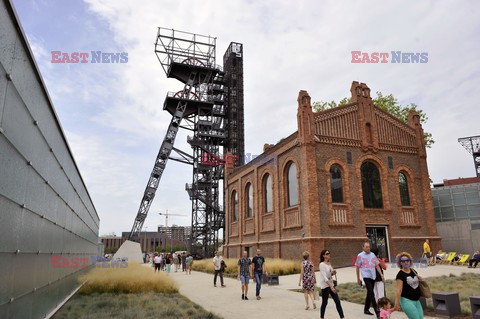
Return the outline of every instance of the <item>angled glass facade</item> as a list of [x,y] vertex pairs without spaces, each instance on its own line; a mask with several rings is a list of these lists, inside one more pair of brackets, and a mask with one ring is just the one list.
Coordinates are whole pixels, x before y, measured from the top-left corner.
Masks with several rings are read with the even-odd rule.
[[[0,237],[0,318],[44,318],[79,286],[78,276],[86,270],[91,263],[92,257],[99,253],[98,240],[99,218],[71,152],[23,31],[10,1],[0,1]],[[65,259],[71,267],[65,267]],[[77,265],[70,265],[77,260]]]
[[435,214],[435,218],[436,222],[453,221],[464,219],[470,219],[472,223],[472,228],[480,229],[480,183],[473,184],[468,184],[451,186],[433,187],[432,192]]

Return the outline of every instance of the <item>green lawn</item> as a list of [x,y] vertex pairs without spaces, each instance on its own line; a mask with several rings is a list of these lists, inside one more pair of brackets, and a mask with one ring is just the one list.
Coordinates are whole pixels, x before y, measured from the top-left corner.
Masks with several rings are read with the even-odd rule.
[[[464,273],[460,276],[451,275],[447,276],[425,278],[428,284],[432,293],[439,292],[458,292],[460,297],[461,307],[463,315],[471,315],[471,310],[469,296],[478,296],[480,291],[480,275],[470,273],[468,274]],[[337,288],[340,298],[343,300],[360,304],[364,304],[366,291],[355,283],[339,284]],[[393,280],[387,280],[386,285],[387,296],[394,304],[396,286]],[[432,299],[427,299],[427,312],[433,312],[433,304]]]
[[55,319],[68,319],[111,318],[119,319],[154,318],[181,318],[204,319],[214,319],[221,318],[211,313],[206,311],[201,307],[178,293],[160,293],[149,292],[145,293],[119,294],[107,293],[77,294],[64,305],[53,317]]

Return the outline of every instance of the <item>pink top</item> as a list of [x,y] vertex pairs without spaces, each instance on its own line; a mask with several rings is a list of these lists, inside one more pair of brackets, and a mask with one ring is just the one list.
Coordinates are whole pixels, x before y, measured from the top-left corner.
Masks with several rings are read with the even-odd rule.
[[380,318],[389,319],[390,317],[390,315],[393,311],[393,309],[390,309],[386,310],[382,308],[380,311]]

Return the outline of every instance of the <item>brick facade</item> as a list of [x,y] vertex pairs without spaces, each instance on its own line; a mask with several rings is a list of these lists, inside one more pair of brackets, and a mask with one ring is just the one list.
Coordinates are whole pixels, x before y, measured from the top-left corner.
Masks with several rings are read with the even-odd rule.
[[[390,257],[404,250],[411,252],[416,258],[421,256],[423,239],[430,238],[433,252],[440,248],[440,238],[437,236],[423,134],[418,113],[411,111],[406,124],[377,108],[373,105],[369,89],[364,83],[352,82],[352,103],[318,113],[313,112],[309,94],[301,90],[298,96],[297,131],[275,145],[264,144],[263,160],[235,168],[228,162],[225,169],[225,188],[226,226],[224,250],[227,257],[239,257],[244,248],[261,248],[265,256],[295,259],[300,259],[304,250],[309,251],[316,264],[322,249],[332,250],[332,261],[335,266],[351,265],[353,257],[360,251],[362,242],[367,240],[367,227],[378,227],[386,231],[387,253]],[[367,161],[373,163],[379,170],[383,208],[365,208],[363,196],[361,166]],[[343,199],[341,203],[332,202],[330,170],[333,164],[340,168]],[[288,173],[292,162],[296,168],[296,182],[298,186],[298,203],[288,206]],[[400,172],[407,178],[410,205],[402,207],[398,176]],[[266,212],[265,178],[268,174],[272,177],[273,211]],[[247,201],[246,188],[249,183],[253,186],[253,217],[247,217]],[[238,218],[234,220],[234,212],[233,193],[238,192]]]

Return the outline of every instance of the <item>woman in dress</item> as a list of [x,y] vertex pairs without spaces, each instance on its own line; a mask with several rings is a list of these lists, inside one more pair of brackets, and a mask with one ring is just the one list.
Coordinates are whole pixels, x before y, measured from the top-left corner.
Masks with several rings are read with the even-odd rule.
[[299,282],[299,286],[303,283],[302,287],[303,289],[306,305],[306,310],[310,309],[309,308],[309,297],[311,298],[314,310],[316,306],[314,299],[314,292],[315,288],[316,280],[313,263],[309,259],[309,254],[306,250],[303,254],[303,259],[301,268],[301,272]]
[[336,305],[337,312],[339,313],[340,318],[344,319],[344,315],[340,300],[335,287],[334,286],[332,276],[336,274],[336,270],[333,269],[330,263],[330,252],[327,250],[322,250],[320,257],[320,273],[319,284],[321,289],[322,299],[322,303],[320,311],[320,317],[323,319],[325,314],[326,307],[328,302],[329,295],[331,295]]
[[409,319],[423,319],[423,310],[420,301],[420,286],[419,282],[423,280],[412,267],[412,256],[407,252],[403,252],[397,255],[397,264],[400,269],[396,277],[396,283],[397,285],[395,302],[394,311],[398,311],[401,307]]

